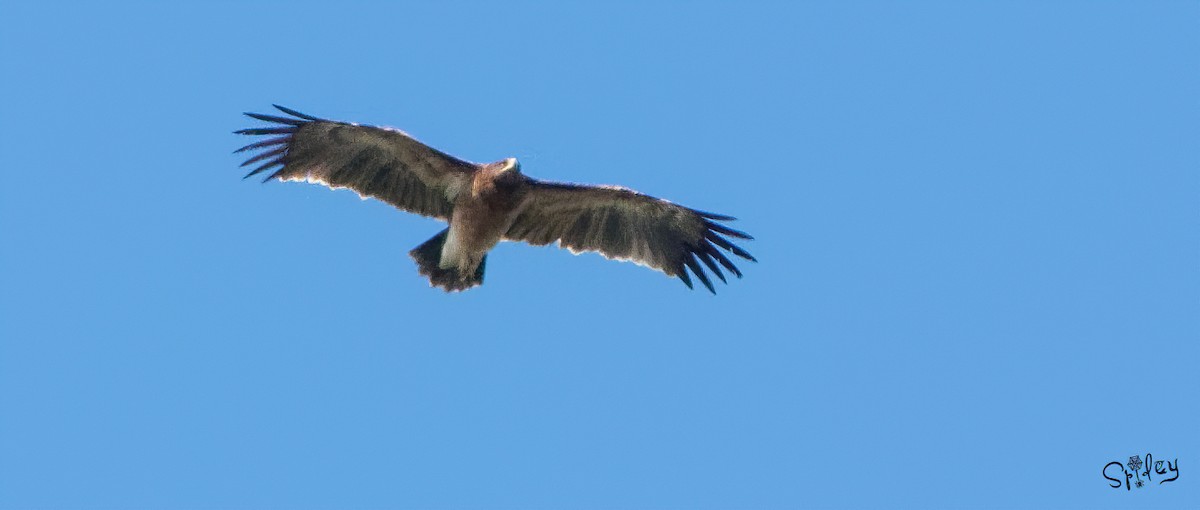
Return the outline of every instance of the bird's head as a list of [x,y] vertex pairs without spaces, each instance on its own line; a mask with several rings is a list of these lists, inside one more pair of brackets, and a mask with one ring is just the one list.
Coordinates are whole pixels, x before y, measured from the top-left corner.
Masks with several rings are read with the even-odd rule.
[[512,172],[516,174],[521,174],[521,169],[519,161],[515,158],[510,157],[503,160],[499,163],[500,167],[500,172]]
[[514,185],[524,180],[520,168],[520,164],[516,158],[507,158],[492,164],[491,174],[495,182],[502,185]]

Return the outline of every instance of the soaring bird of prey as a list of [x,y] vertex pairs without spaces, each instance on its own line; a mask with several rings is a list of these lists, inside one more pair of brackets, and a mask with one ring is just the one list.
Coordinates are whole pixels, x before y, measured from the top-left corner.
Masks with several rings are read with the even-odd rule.
[[263,180],[315,182],[334,189],[349,188],[364,198],[375,198],[402,210],[447,221],[449,226],[410,252],[421,274],[429,278],[431,285],[452,293],[482,284],[487,252],[502,240],[520,241],[539,246],[555,242],[575,253],[594,251],[610,259],[632,261],[678,278],[691,289],[693,285],[688,269],[711,293],[716,291],[702,264],[725,283],[721,267],[740,278],[743,274],[720,249],[754,262],[754,257],[722,235],[751,240],[751,236],[718,223],[732,221],[732,217],[692,209],[621,187],[578,185],[537,180],[524,175],[515,157],[481,165],[465,161],[424,145],[400,130],[321,119],[276,105],[287,117],[250,113],[246,115],[275,125],[239,130],[236,135],[278,135],[252,143],[234,152],[261,150],[241,166],[262,162],[245,177],[273,170]]

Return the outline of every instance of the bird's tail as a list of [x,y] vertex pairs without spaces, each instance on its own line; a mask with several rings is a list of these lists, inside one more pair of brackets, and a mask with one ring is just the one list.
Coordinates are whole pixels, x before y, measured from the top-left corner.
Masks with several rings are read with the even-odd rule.
[[428,277],[432,286],[442,288],[448,292],[461,291],[482,284],[486,260],[486,254],[480,261],[477,267],[469,274],[464,274],[458,267],[444,268],[440,267],[442,250],[447,238],[449,229],[447,228],[408,253],[416,261],[419,273]]

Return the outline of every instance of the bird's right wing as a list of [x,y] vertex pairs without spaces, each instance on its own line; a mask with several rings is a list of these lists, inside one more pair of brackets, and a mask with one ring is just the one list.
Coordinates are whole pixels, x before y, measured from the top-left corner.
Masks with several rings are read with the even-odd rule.
[[625,188],[606,186],[591,186],[531,180],[518,214],[504,237],[509,240],[523,241],[533,245],[544,245],[556,242],[574,253],[593,251],[611,259],[632,261],[678,278],[692,288],[688,269],[711,291],[715,290],[701,263],[724,282],[725,278],[718,264],[740,278],[743,274],[717,247],[747,260],[756,261],[753,256],[721,235],[752,240],[750,235],[722,225],[720,221],[732,221],[732,217],[695,210]]
[[281,166],[263,180],[304,181],[325,185],[333,189],[348,188],[362,196],[375,198],[406,211],[446,220],[451,216],[454,198],[458,191],[466,188],[478,166],[443,153],[416,140],[399,130],[318,119],[277,105],[278,109],[292,117],[245,113],[250,117],[278,124],[272,127],[243,129],[234,133],[249,135],[281,135],[244,146],[235,152],[254,150],[263,151],[247,160],[242,166],[264,162],[245,176],[250,176]]

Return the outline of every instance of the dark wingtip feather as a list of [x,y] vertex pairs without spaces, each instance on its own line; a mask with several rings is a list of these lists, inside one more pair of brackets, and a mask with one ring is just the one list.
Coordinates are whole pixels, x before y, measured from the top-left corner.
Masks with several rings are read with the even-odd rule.
[[251,128],[234,131],[233,134],[252,135],[281,134],[287,134],[294,133],[297,129],[294,127],[278,127],[274,128]]
[[300,118],[312,121],[322,121],[323,119],[301,113],[295,110],[275,104],[271,105],[281,111],[290,115]]
[[285,167],[277,170],[272,173],[268,176],[264,178],[262,182],[264,183],[272,179],[276,179],[277,178],[282,180],[284,172],[288,169]]
[[706,225],[709,229],[728,235],[744,239],[751,240],[755,239],[752,236],[744,232],[730,228],[725,226],[711,221],[707,221]]
[[252,118],[269,122],[273,122],[295,126],[298,126],[304,123],[304,121],[295,119],[275,116],[250,112],[244,112],[245,115]]
[[687,267],[691,269],[691,270],[701,282],[711,293],[715,295],[715,289],[711,281],[703,270],[699,265],[694,254],[689,252],[684,261]]
[[290,136],[282,136],[246,145],[234,151],[234,154],[246,151],[247,150],[270,146],[273,145],[284,144],[289,142],[291,138]]
[[278,158],[267,162],[251,171],[242,178],[245,179],[264,171],[274,166],[283,164],[281,158]]
[[739,278],[743,278],[743,275],[739,269],[728,258],[709,242],[705,240],[704,248],[706,253],[715,258],[723,266]]
[[745,259],[757,262],[755,258],[743,249],[731,243],[730,241],[711,231],[705,232],[705,238],[718,245]]
[[688,274],[686,269],[681,265],[678,269],[677,276],[689,289],[694,289],[693,284]]
[[704,218],[719,221],[734,221],[737,219],[731,216],[723,215],[695,209],[692,209],[693,212]]
[[732,251],[734,254],[739,256],[743,258],[757,263],[757,259],[745,250],[735,245]]
[[695,253],[700,260],[724,283],[728,283],[723,273],[710,254],[706,251],[694,250]]
[[258,154],[248,159],[239,166],[244,167],[259,161],[282,154],[286,152],[288,148],[286,146]]

